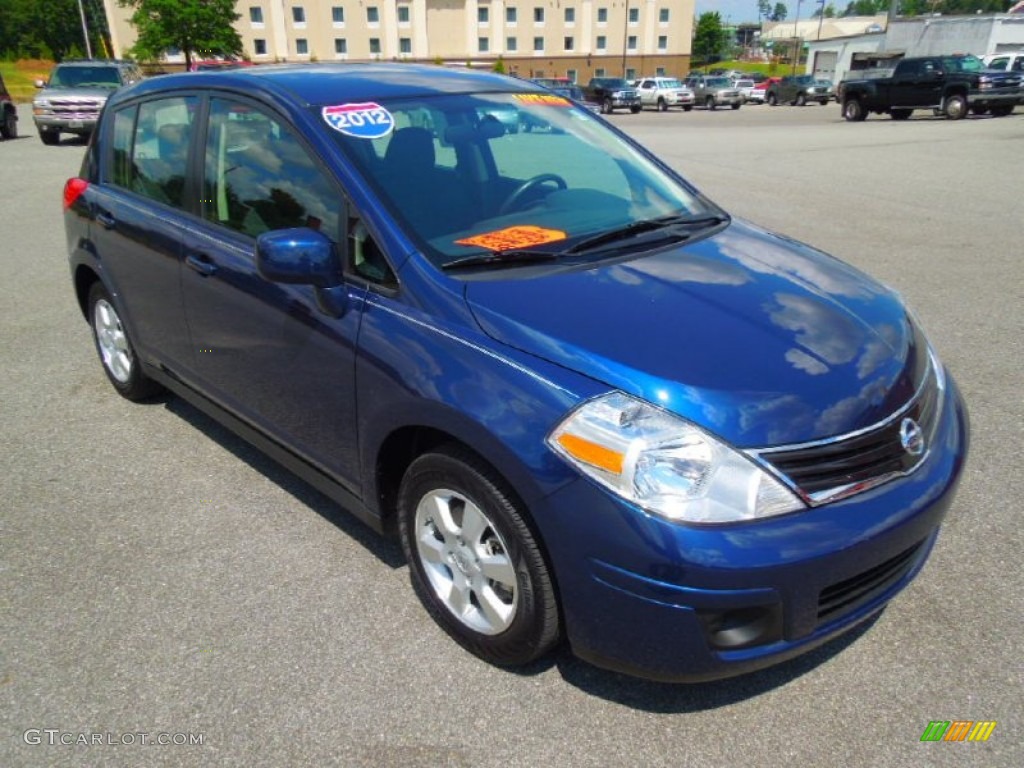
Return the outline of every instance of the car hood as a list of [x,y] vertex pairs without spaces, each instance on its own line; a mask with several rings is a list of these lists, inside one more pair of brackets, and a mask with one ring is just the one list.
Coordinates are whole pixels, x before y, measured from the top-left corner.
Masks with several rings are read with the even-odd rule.
[[736,221],[712,237],[623,261],[515,279],[490,279],[467,282],[466,300],[484,332],[500,342],[575,371],[668,409],[743,448],[793,444],[842,434],[875,424],[889,416],[911,398],[927,369],[927,351],[896,294],[848,265],[809,247]]
[[104,100],[113,94],[116,88],[110,87],[89,87],[85,88],[79,87],[70,88],[56,87],[47,87],[38,94],[38,98],[76,98],[92,100]]

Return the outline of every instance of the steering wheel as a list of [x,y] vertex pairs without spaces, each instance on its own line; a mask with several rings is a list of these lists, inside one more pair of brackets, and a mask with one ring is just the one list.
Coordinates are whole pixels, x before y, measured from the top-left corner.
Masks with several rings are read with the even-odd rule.
[[515,209],[518,203],[522,202],[527,193],[535,187],[547,183],[551,183],[555,184],[557,188],[563,190],[567,188],[567,183],[563,178],[555,174],[549,173],[543,173],[526,180],[517,187],[509,196],[501,206],[498,212],[500,216],[508,213]]

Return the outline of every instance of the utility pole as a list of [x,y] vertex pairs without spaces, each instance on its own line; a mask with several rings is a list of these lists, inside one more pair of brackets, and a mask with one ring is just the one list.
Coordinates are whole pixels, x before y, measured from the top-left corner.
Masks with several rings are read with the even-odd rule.
[[82,0],[78,0],[78,7],[79,9],[87,58],[92,59],[92,53],[87,24],[85,11],[84,9]]
[[626,78],[627,45],[628,39],[629,17],[629,0],[626,0],[625,5],[625,14],[623,32],[622,76],[624,78]]
[[794,49],[795,49],[793,61],[792,74],[795,75],[797,70],[798,65],[801,52],[801,47],[802,43],[798,29],[800,12],[801,0],[798,0],[794,26]]

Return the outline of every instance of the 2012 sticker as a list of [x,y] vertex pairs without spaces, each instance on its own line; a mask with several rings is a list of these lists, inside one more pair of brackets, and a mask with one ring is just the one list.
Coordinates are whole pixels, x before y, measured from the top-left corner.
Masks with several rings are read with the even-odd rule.
[[323,107],[322,116],[331,128],[343,134],[357,138],[372,139],[386,137],[394,128],[394,118],[388,110],[375,102],[366,102]]
[[458,245],[482,247],[497,252],[507,250],[525,248],[566,239],[567,232],[530,225],[518,225],[461,239],[455,241]]

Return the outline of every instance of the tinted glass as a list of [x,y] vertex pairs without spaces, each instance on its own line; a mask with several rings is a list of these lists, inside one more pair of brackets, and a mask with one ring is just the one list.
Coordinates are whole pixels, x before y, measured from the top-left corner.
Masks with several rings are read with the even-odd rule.
[[155,201],[178,207],[185,207],[184,191],[190,139],[197,100],[193,97],[177,97],[140,103],[132,139],[130,168],[119,162],[118,151],[126,148],[125,133],[131,110],[125,110],[117,115],[114,127],[114,182]]
[[214,98],[211,102],[210,122],[205,153],[203,217],[254,237],[266,231],[297,227],[311,227],[337,242],[342,204],[339,193],[305,149],[288,129],[273,117],[246,105]]
[[108,66],[70,66],[62,67],[58,66],[52,73],[49,83],[50,87],[103,87],[118,88],[121,84],[117,68]]

